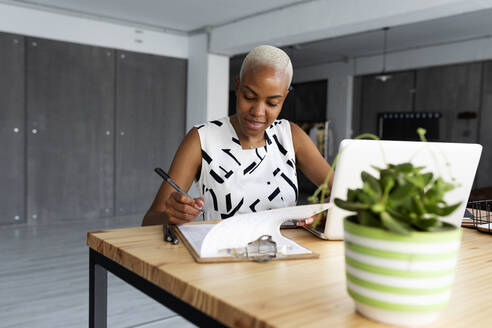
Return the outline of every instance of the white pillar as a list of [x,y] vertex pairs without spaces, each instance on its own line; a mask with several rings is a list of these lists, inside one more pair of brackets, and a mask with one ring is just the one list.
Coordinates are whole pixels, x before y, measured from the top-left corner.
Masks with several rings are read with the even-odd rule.
[[[228,110],[229,74],[229,58],[227,57],[208,53],[208,42],[207,35],[204,33],[189,37],[189,51],[187,81],[187,98],[186,121],[186,132],[188,132],[194,125],[227,116]],[[192,197],[199,197],[199,192],[194,181],[189,191]]]
[[211,54],[208,54],[208,79],[207,88],[208,86],[207,95],[207,120],[214,120],[228,115],[229,87],[229,57]]
[[207,36],[205,33],[189,37],[189,52],[187,78],[187,98],[186,121],[186,131],[188,131],[196,124],[198,124],[207,120],[207,85],[208,81],[207,76],[208,68],[207,51]]
[[338,150],[338,146],[341,140],[351,137],[352,131],[352,110],[353,88],[353,76],[333,76],[328,79],[328,93],[327,116],[327,120],[331,121],[331,128],[333,135],[332,143],[333,147],[329,151],[329,161],[332,162]]
[[189,131],[195,125],[207,121],[217,119],[228,115],[229,66],[229,57],[223,56],[208,53],[208,44],[207,35],[204,33],[196,35],[190,37],[189,44],[189,52],[187,82],[187,97],[186,130]]

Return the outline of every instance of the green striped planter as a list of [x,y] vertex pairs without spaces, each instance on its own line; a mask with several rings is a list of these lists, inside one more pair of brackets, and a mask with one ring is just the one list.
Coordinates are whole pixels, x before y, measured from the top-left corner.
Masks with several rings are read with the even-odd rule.
[[403,236],[379,229],[360,225],[352,221],[350,217],[344,220],[344,236],[347,289],[350,296],[354,299],[357,311],[367,317],[381,322],[403,326],[415,326],[429,324],[438,318],[440,310],[446,306],[449,300],[460,243],[461,230],[457,228],[441,232],[414,232],[407,236]]

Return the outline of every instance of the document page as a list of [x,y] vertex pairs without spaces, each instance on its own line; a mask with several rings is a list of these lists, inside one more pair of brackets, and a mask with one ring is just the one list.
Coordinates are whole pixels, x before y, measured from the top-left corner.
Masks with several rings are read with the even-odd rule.
[[187,239],[191,246],[193,247],[197,254],[200,254],[202,242],[207,234],[216,224],[196,224],[194,225],[184,225],[178,226],[178,228],[186,239]]
[[223,257],[224,253],[220,251],[225,249],[246,247],[248,243],[256,240],[263,235],[268,235],[272,236],[272,240],[276,242],[278,250],[282,250],[286,254],[308,254],[312,252],[280,234],[280,225],[284,222],[290,220],[301,220],[309,217],[328,209],[331,204],[314,204],[312,205],[296,206],[252,213],[238,215],[222,221],[217,224],[209,224],[183,225],[178,227],[198,254],[203,258],[208,257]]

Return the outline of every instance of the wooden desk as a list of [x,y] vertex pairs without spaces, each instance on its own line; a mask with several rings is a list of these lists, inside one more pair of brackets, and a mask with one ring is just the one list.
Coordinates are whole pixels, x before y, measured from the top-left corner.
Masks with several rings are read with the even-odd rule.
[[[162,229],[159,225],[88,233],[87,242],[90,248],[90,327],[106,327],[107,269],[199,326],[266,327],[384,327],[355,313],[353,303],[346,291],[344,266],[343,241],[323,241],[300,229],[283,229],[284,234],[321,255],[319,259],[280,261],[265,263],[236,263],[196,264],[182,243],[176,246],[162,242]],[[464,228],[462,245],[450,304],[443,312],[435,327],[477,327],[489,324],[492,316],[492,236]]]

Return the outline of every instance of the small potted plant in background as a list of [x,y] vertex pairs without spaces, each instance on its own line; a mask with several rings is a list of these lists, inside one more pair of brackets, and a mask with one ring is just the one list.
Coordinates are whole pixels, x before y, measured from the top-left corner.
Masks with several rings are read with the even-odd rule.
[[[425,171],[425,167],[416,167],[410,163],[399,163],[380,168],[374,167],[380,176],[374,176],[365,171],[361,173],[362,187],[348,190],[346,199],[334,199],[335,205],[346,210],[354,212],[354,214],[344,219],[344,239],[347,289],[350,296],[354,299],[357,311],[367,317],[378,321],[396,325],[411,326],[425,325],[438,318],[440,310],[444,308],[449,300],[461,238],[461,229],[439,219],[450,214],[461,204],[447,204],[444,200],[444,195],[455,187],[454,183],[446,182],[440,177]],[[425,141],[425,130],[420,130],[421,139]],[[322,194],[327,194],[327,190],[322,190]],[[326,183],[323,188],[328,188]]]

